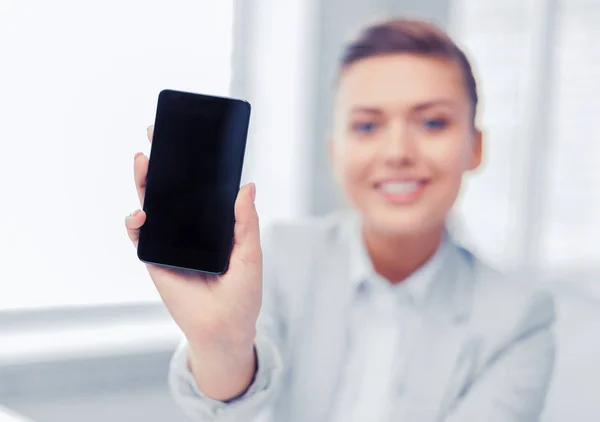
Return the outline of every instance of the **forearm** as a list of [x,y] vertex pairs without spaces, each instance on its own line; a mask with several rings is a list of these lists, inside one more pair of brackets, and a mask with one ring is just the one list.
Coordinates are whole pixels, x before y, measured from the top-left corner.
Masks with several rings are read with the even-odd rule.
[[253,342],[252,344],[221,350],[211,350],[206,348],[196,349],[190,348],[188,356],[188,366],[195,380],[199,390],[211,399],[226,402],[244,393],[252,383],[256,370],[256,356]]
[[[185,341],[177,349],[170,364],[169,379],[169,388],[175,401],[191,420],[206,422],[227,421],[246,421],[251,420],[265,409],[271,406],[281,383],[283,367],[278,345],[268,336],[258,335],[255,341],[255,349],[257,361],[256,374],[251,374],[254,378],[250,381],[248,391],[240,388],[242,395],[235,392],[228,394],[232,400],[227,400],[224,394],[225,400],[213,399],[200,390],[190,366],[190,350],[198,350]],[[233,391],[232,384],[226,383],[227,389]],[[198,357],[194,357],[194,361],[198,361]],[[199,383],[203,384],[202,378]]]
[[248,389],[254,378],[257,362],[254,345],[250,344],[224,350],[212,350],[205,348],[190,350],[188,357],[188,364],[190,371],[193,375],[198,389],[209,398],[225,402],[241,395]]

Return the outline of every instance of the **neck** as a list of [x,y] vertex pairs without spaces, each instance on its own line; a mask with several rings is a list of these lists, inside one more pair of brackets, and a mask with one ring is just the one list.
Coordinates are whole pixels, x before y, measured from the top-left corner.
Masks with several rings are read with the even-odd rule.
[[400,283],[422,266],[435,254],[441,243],[444,233],[444,227],[437,228],[425,233],[397,236],[399,235],[388,234],[363,227],[363,237],[370,257],[376,272],[392,283]]

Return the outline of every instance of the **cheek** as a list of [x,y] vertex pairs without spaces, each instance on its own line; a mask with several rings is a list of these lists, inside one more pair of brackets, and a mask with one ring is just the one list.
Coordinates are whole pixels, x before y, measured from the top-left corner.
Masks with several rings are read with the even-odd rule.
[[337,156],[336,170],[338,181],[349,195],[354,196],[369,183],[372,165],[372,161],[368,151],[363,151],[359,148],[345,148],[347,149]]
[[426,155],[428,159],[430,166],[434,168],[440,175],[453,179],[462,177],[462,174],[467,170],[471,160],[471,154],[470,147],[457,142],[450,142],[430,148]]
[[432,194],[431,200],[436,203],[438,208],[445,210],[450,208],[457,198],[461,188],[462,181],[462,177],[468,166],[470,155],[470,150],[468,145],[461,145],[457,142],[449,142],[443,146],[439,145],[427,152],[428,165],[433,172],[435,182],[432,186],[431,192]]

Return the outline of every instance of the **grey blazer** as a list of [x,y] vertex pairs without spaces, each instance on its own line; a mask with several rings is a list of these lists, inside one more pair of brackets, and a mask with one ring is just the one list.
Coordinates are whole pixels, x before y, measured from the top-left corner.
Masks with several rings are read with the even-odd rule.
[[[499,274],[453,242],[443,264],[443,277],[438,277],[431,286],[423,313],[424,324],[409,353],[405,386],[409,407],[407,421],[430,422],[439,421],[536,422],[542,410],[552,372],[555,354],[552,328],[555,317],[553,300],[548,294],[536,290],[528,280]],[[343,365],[345,323],[351,292],[347,274],[349,265],[349,238],[354,218],[347,214],[336,215],[301,223],[273,225],[263,239],[264,263],[264,295],[256,343],[259,366],[254,383],[242,397],[227,403],[210,400],[198,390],[187,367],[185,342],[176,352],[171,364],[170,385],[176,401],[196,421],[236,421],[267,420],[293,422],[325,422],[329,418]]]

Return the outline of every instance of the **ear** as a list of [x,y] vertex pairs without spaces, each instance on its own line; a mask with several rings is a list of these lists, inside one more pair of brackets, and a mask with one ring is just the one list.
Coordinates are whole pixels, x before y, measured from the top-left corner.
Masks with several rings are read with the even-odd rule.
[[481,165],[483,156],[483,133],[479,128],[475,128],[474,130],[472,142],[472,150],[470,159],[468,167],[468,170],[475,170]]

